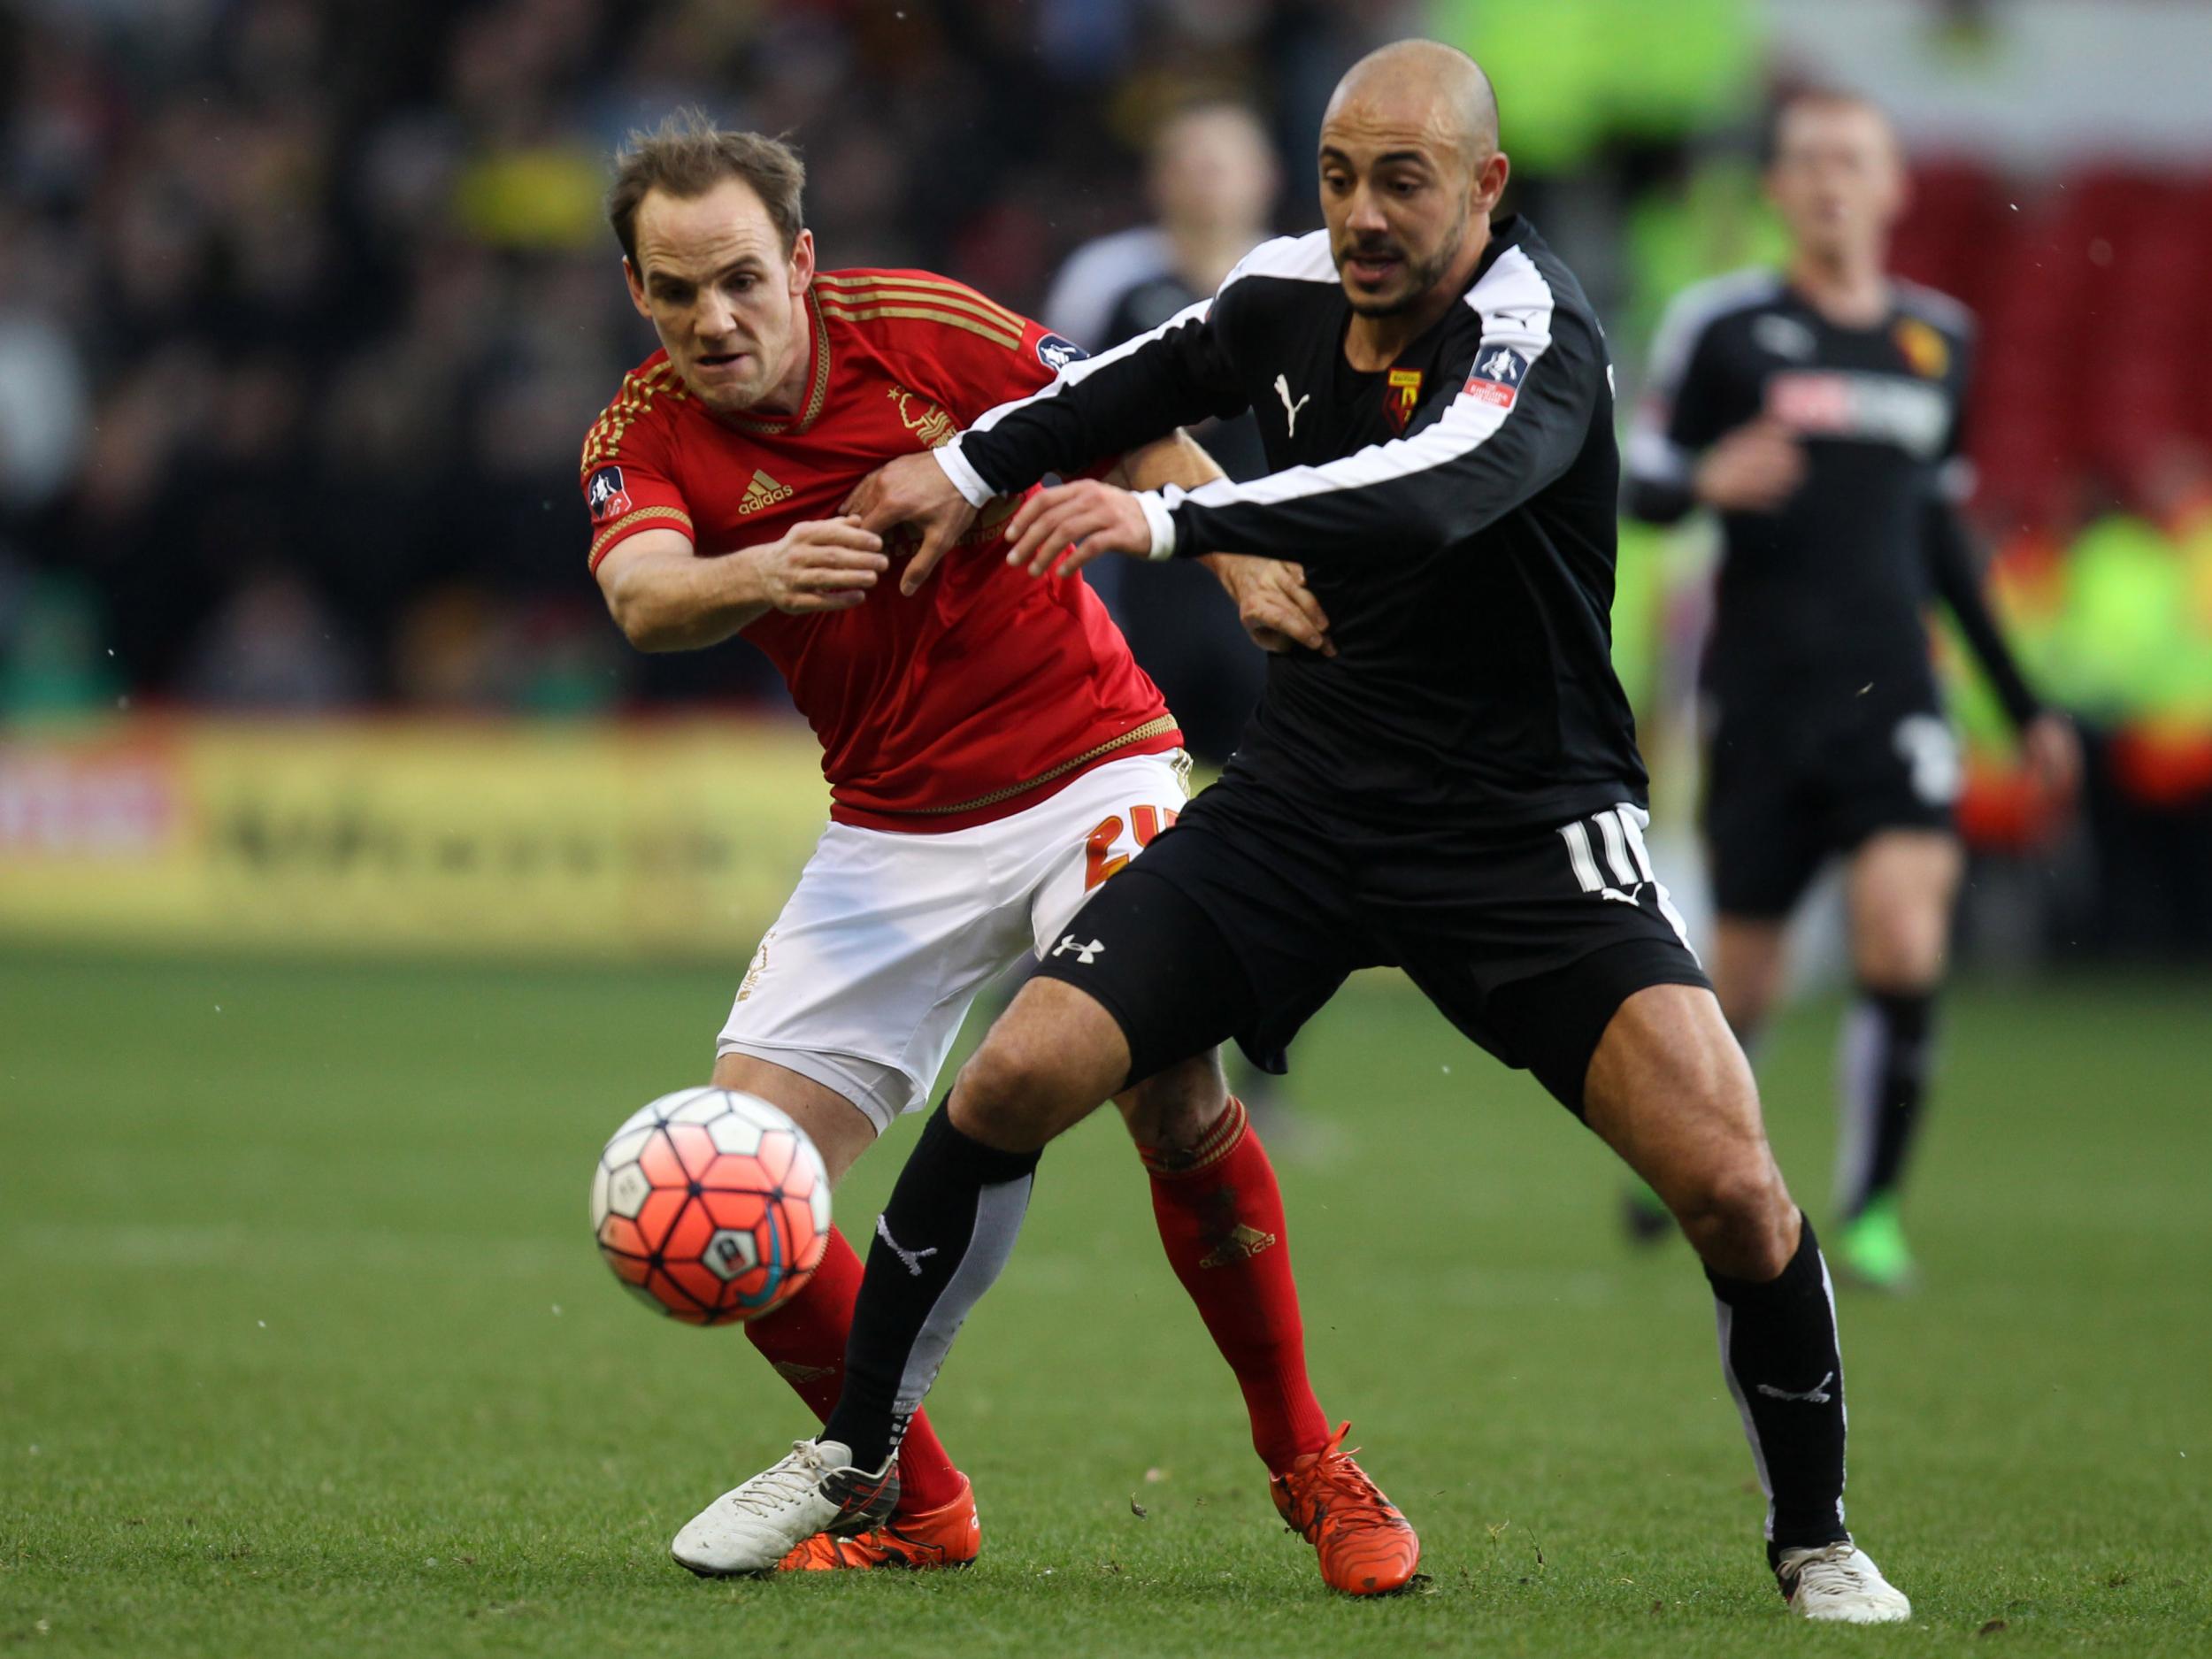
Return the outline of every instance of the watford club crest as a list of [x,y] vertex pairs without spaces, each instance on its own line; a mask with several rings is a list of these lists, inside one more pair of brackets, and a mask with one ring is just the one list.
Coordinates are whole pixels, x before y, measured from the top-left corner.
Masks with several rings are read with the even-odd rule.
[[1388,372],[1385,404],[1386,413],[1394,431],[1402,434],[1419,403],[1423,377],[1421,370],[1394,369]]
[[1949,365],[1949,348],[1941,333],[1921,319],[1908,317],[1898,321],[1893,331],[1894,341],[1914,373],[1928,380],[1942,379]]

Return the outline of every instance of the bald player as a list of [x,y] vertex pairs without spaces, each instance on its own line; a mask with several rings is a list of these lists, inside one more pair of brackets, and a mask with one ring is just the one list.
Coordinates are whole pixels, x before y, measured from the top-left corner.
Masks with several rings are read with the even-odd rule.
[[[987,501],[1207,415],[1256,410],[1271,470],[1256,480],[1136,494],[1087,480],[1039,492],[1013,518],[1010,560],[1036,574],[1110,553],[1163,559],[1219,549],[1300,563],[1333,624],[1333,653],[1293,652],[1272,664],[1263,702],[1223,779],[1097,897],[1001,1018],[928,1124],[879,1220],[855,1317],[843,1392],[819,1439],[725,1498],[728,1527],[764,1568],[817,1530],[868,1524],[868,1503],[961,1324],[1010,1256],[1042,1147],[1126,1086],[1233,1036],[1265,1065],[1356,968],[1399,965],[1456,1028],[1507,1064],[1527,1069],[1663,1196],[1702,1259],[1717,1306],[1724,1369],[1768,1491],[1768,1559],[1791,1609],[1814,1619],[1894,1622],[1910,1610],[1843,1526],[1844,1379],[1819,1247],[1770,1154],[1752,1078],[1643,844],[1645,774],[1609,653],[1618,468],[1606,343],[1577,280],[1525,219],[1496,211],[1509,173],[1488,81],[1470,58],[1431,42],[1406,42],[1360,61],[1325,111],[1317,158],[1324,231],[1261,245],[1204,301],[1137,340],[1074,367],[1042,394],[983,414],[955,444],[879,471],[850,503],[871,527],[918,524],[937,548]],[[910,591],[930,579],[929,550],[902,578]]]

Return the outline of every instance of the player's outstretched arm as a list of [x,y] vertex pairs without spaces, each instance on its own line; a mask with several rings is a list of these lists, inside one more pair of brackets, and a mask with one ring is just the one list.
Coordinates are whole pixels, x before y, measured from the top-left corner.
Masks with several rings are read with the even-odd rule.
[[611,615],[633,645],[647,652],[695,649],[726,641],[771,610],[797,616],[852,608],[864,602],[887,565],[880,537],[861,527],[857,518],[849,517],[795,525],[783,538],[722,556],[700,557],[689,537],[670,529],[642,532],[617,545],[601,562],[595,572]]

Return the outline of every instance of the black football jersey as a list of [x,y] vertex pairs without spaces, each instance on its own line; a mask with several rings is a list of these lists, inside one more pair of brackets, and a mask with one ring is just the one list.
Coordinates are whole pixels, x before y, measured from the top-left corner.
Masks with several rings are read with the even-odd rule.
[[1958,456],[1972,340],[1970,315],[1955,301],[1912,284],[1894,282],[1890,314],[1871,327],[1844,327],[1826,319],[1774,273],[1757,270],[1713,280],[1679,296],[1662,325],[1628,445],[1628,509],[1655,522],[1670,522],[1694,506],[1689,482],[1700,453],[1726,434],[1761,417],[1779,423],[1803,444],[1807,480],[1778,512],[1723,514],[1724,555],[1703,679],[1723,719],[1767,709],[1794,718],[1847,713],[1855,701],[1886,712],[1939,706],[1924,614],[1931,595],[1951,586],[1936,564],[1965,474]]
[[1462,300],[1382,372],[1355,372],[1343,352],[1351,314],[1323,232],[1267,242],[1245,258],[1217,291],[1136,339],[1070,368],[1038,396],[989,411],[939,457],[972,498],[1077,470],[1205,417],[1253,412],[1266,451],[1267,473],[1160,495],[1180,557],[1223,550],[1299,562],[1331,620],[1334,657],[1302,651],[1271,658],[1264,695],[1232,764],[1345,812],[1396,825],[1419,814],[1481,826],[1558,822],[1623,802],[1642,803],[1646,782],[1627,703],[1610,666],[1610,632],[1619,475],[1607,345],[1579,284],[1524,219],[1502,218]]

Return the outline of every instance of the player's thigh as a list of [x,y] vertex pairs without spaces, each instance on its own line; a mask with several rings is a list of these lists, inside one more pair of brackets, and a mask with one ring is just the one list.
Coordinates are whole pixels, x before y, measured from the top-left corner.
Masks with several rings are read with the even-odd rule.
[[1956,837],[1946,829],[1901,828],[1877,832],[1855,851],[1847,866],[1847,890],[1854,966],[1860,982],[1881,990],[1924,990],[1942,977],[1954,904],[1963,866],[1963,852]]
[[1005,879],[991,826],[941,836],[889,834],[833,824],[752,962],[718,1042],[718,1057],[740,1055],[792,1071],[850,1101],[879,1132],[902,1112],[923,1106],[975,995],[1028,943],[1027,894]]
[[1768,1144],[1751,1070],[1710,992],[1687,985],[1654,985],[1624,1000],[1615,1012],[1591,1058],[1584,1089],[1584,1116],[1590,1126],[1659,1194],[1717,1271],[1757,1279],[1770,1278],[1786,1265],[1796,1244],[1795,1210]]
[[711,1077],[715,1087],[753,1095],[780,1108],[806,1133],[819,1152],[833,1187],[879,1133],[874,1119],[848,1094],[794,1069],[736,1049],[718,1056]]

